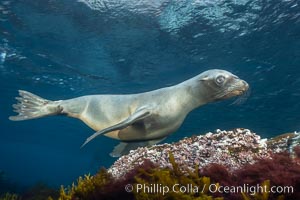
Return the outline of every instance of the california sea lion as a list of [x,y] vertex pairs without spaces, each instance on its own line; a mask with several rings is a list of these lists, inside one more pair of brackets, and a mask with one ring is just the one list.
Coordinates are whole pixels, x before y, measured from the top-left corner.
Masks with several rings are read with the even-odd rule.
[[13,105],[14,110],[19,115],[9,117],[10,120],[16,121],[32,119],[52,115],[65,115],[80,119],[97,132],[88,138],[82,146],[83,146],[98,136],[103,134],[108,137],[120,140],[120,144],[116,146],[111,156],[119,156],[139,146],[145,146],[158,143],[177,130],[180,126],[189,112],[198,107],[207,103],[225,99],[243,94],[248,90],[248,84],[228,71],[215,69],[206,71],[194,77],[176,85],[148,92],[128,95],[94,95],[84,96],[67,100],[52,101],[44,99],[31,93],[20,90],[19,93],[20,97],[15,97],[19,102]]

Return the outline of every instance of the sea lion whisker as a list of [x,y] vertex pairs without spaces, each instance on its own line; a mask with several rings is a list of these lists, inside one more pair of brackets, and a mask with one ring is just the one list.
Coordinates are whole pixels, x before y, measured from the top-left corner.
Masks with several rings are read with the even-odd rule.
[[250,87],[248,90],[243,92],[242,95],[241,95],[232,103],[229,105],[240,105],[246,102],[246,101],[249,97],[251,92]]

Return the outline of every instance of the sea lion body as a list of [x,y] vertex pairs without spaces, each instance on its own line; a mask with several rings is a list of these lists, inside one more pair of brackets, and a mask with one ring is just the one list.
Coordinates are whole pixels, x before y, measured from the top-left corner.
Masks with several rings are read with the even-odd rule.
[[83,146],[96,137],[102,134],[111,138],[120,140],[122,143],[115,148],[113,155],[116,156],[126,153],[131,149],[141,146],[145,146],[159,142],[178,129],[190,111],[202,105],[215,101],[225,99],[245,93],[248,89],[248,84],[231,73],[224,70],[208,70],[194,77],[176,85],[138,94],[116,95],[89,95],[67,100],[50,101],[25,91],[19,91],[21,98],[17,97],[19,103],[14,105],[15,111],[20,114],[9,118],[16,121],[37,118],[49,115],[65,115],[80,119],[97,132],[87,139]]
[[[96,131],[98,131],[111,126],[125,119],[134,113],[137,109],[146,105],[152,108],[152,115],[143,121],[143,123],[136,127],[129,127],[120,131],[113,131],[105,134],[106,136],[123,141],[141,141],[157,139],[165,137],[178,129],[186,116],[190,111],[187,106],[181,106],[184,104],[189,104],[189,100],[179,93],[175,94],[175,92],[179,89],[175,86],[144,93],[125,95],[91,95],[63,101],[59,104],[65,109],[62,112],[72,117],[78,118],[85,122],[90,127]],[[84,105],[79,113],[77,105]],[[78,111],[74,113],[74,109]]]

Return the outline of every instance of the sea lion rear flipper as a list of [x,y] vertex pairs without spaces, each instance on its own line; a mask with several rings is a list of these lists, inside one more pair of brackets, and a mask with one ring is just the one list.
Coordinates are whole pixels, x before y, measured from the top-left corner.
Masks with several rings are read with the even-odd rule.
[[120,156],[128,154],[131,150],[137,149],[139,147],[144,147],[153,145],[158,143],[165,139],[166,137],[158,139],[140,142],[131,142],[129,143],[125,142],[121,142],[116,146],[115,146],[113,151],[110,154],[110,156],[115,157],[120,157]]
[[39,118],[46,116],[55,115],[61,114],[62,109],[59,105],[59,101],[51,101],[38,96],[29,92],[21,90],[19,90],[19,97],[15,97],[18,102],[18,103],[13,105],[14,111],[15,112],[19,114],[16,116],[10,116],[9,119],[13,121],[19,121],[32,119]]
[[122,129],[130,125],[151,115],[151,109],[150,109],[147,107],[142,107],[136,110],[136,111],[126,119],[117,124],[114,125],[98,131],[86,139],[86,140],[81,147],[81,148],[83,147],[89,142],[98,136],[109,132]]

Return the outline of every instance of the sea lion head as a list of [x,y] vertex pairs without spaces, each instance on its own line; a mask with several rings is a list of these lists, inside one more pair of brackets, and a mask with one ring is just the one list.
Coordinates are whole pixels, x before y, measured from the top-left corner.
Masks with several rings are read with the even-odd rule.
[[241,95],[246,94],[249,88],[249,86],[247,82],[241,79],[237,76],[225,70],[213,69],[214,70],[209,70],[204,72],[197,77],[197,80],[201,82],[202,88],[201,86],[201,90],[204,90],[205,97],[208,103],[209,102],[210,102],[222,100]]

